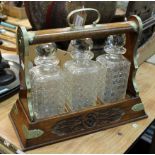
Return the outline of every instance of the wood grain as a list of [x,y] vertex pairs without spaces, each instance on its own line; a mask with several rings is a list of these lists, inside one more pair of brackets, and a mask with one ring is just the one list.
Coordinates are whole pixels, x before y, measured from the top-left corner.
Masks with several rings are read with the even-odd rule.
[[[19,100],[16,102],[16,106],[14,106],[10,113],[11,118],[10,116],[12,122],[15,127],[15,130],[18,131],[18,134],[22,143],[24,150],[28,150],[36,148],[44,145],[51,144],[69,139],[77,137],[88,134],[99,131],[103,129],[106,129],[114,127],[131,122],[142,119],[147,117],[144,111],[135,112],[132,110],[132,106],[138,103],[142,103],[139,97],[136,98],[131,98],[125,99],[117,103],[108,104],[104,105],[99,105],[99,104],[94,107],[87,108],[77,112],[65,113],[64,115],[60,115],[53,117],[51,117],[33,122],[30,121],[27,116],[25,109],[23,105]],[[31,132],[37,129],[38,129],[44,132],[44,134],[38,137],[28,138],[27,137],[23,131],[23,125],[25,125]]]
[[12,43],[16,44],[16,38],[14,37],[9,36],[4,34],[0,34],[0,39],[4,40],[9,41]]
[[[145,63],[143,64],[142,64],[138,71],[137,76],[137,80],[139,87],[140,91],[140,95],[144,104],[146,112],[149,116],[149,118],[140,121],[134,122],[136,123],[131,123],[110,129],[102,131],[92,134],[69,140],[51,145],[37,149],[26,152],[27,153],[124,153],[128,148],[137,138],[145,129],[152,121],[155,117],[155,112],[154,114],[155,108],[155,100],[154,96],[155,92],[155,85],[154,81],[155,73],[155,66],[151,64]],[[19,147],[20,145],[14,130],[8,116],[8,114],[12,106],[15,102],[17,98],[17,94],[11,98],[5,101],[0,104],[0,114],[1,112],[0,119],[1,120],[0,127],[0,135],[17,146]],[[133,124],[137,124],[137,127],[133,127]],[[148,79],[150,80],[145,80]]]
[[32,28],[28,19],[27,18],[25,19],[21,19],[23,20],[16,18],[15,18],[8,16],[7,20],[5,21],[7,22],[14,25],[19,26],[19,25],[22,26],[26,27],[27,29],[31,29]]

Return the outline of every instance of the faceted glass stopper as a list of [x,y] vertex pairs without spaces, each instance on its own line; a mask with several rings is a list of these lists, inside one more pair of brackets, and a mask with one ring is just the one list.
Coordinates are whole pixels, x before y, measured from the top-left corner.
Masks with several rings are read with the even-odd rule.
[[40,45],[36,47],[36,51],[37,55],[42,56],[49,56],[55,53],[57,49],[56,46],[56,44],[54,43],[48,43],[50,44],[46,44]]
[[59,61],[55,55],[56,50],[57,52],[56,44],[54,43],[48,43],[50,44],[45,44],[37,46],[36,48],[36,52],[37,56],[35,60],[35,64],[37,65],[42,64],[57,65],[59,62]]
[[71,51],[71,54],[72,58],[77,59],[91,59],[95,56],[94,55],[91,51],[92,47],[93,47],[93,43],[92,39],[88,38],[85,39],[73,40],[72,39],[71,43],[74,49]]
[[123,54],[127,51],[126,50],[123,46],[125,45],[126,39],[125,34],[121,34],[117,35],[110,35],[107,39],[106,44],[104,48],[105,52],[111,54]]

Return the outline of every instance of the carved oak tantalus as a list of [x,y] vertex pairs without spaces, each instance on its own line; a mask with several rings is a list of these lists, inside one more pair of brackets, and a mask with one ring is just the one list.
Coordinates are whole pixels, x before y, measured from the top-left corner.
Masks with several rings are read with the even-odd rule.
[[[123,124],[141,119],[147,117],[144,110],[144,106],[140,99],[135,80],[136,72],[138,67],[137,62],[137,49],[142,30],[142,23],[140,19],[136,16],[132,16],[127,22],[104,24],[94,26],[90,25],[81,30],[70,30],[70,28],[56,29],[28,32],[23,28],[18,27],[17,39],[18,49],[20,54],[21,64],[24,63],[24,68],[21,67],[20,76],[20,81],[21,85],[20,89],[19,98],[16,103],[13,107],[10,113],[10,117],[16,130],[22,145],[25,150],[34,148],[49,144],[84,135]],[[131,63],[130,75],[129,76],[127,92],[127,97],[123,100],[116,103],[106,104],[102,104],[99,100],[96,105],[96,106],[88,108],[82,110],[77,112],[73,112],[66,107],[67,110],[65,114],[53,117],[49,117],[45,119],[41,119],[36,121],[33,120],[33,112],[31,106],[31,102],[30,98],[31,92],[31,87],[29,79],[28,71],[30,63],[29,52],[28,46],[31,45],[50,42],[71,40],[75,39],[84,38],[91,38],[104,37],[111,34],[117,34],[119,33],[126,33],[127,38],[126,45],[127,51],[125,56]]]

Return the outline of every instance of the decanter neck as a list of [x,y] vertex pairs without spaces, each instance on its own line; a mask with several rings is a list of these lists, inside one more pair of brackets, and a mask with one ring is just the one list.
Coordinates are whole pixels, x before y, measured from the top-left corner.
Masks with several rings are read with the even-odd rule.
[[52,66],[57,66],[59,63],[59,61],[56,56],[37,56],[34,61],[35,62],[35,66],[36,65],[49,66],[47,65]]
[[71,56],[74,60],[83,62],[84,61],[91,60],[94,56],[93,52],[89,51],[84,51],[77,49],[75,51],[74,49],[71,53]]
[[123,55],[121,54],[116,54],[108,53],[107,55],[106,53],[106,58],[114,60],[122,59],[123,57]]
[[109,45],[106,45],[104,48],[105,52],[107,53],[106,57],[110,59],[121,59],[122,58],[124,53],[126,52],[126,48],[125,48],[121,46],[122,47],[118,46],[111,45],[113,46]]
[[91,60],[92,59],[74,59],[75,63],[79,65],[84,65],[88,64]]
[[84,62],[88,60],[91,60],[94,56],[93,52],[90,51],[92,47],[93,43],[91,39],[90,38],[86,38],[86,39],[77,40],[73,40],[71,43],[73,47],[73,50],[71,52],[71,57],[78,62]]
[[104,47],[104,51],[108,54],[117,55],[124,55],[122,54],[126,53],[126,48],[125,48],[121,46],[107,45]]

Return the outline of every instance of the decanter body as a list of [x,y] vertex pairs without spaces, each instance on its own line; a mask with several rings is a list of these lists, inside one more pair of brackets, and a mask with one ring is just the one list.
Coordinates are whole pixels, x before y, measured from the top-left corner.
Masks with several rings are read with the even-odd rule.
[[125,98],[128,80],[129,73],[130,69],[130,62],[121,54],[123,54],[127,51],[126,50],[122,45],[123,44],[124,45],[123,41],[120,40],[125,38],[120,38],[120,36],[109,36],[108,39],[107,44],[104,49],[106,53],[106,54],[97,57],[97,61],[102,65],[103,70],[106,70],[106,75],[103,80],[99,90],[98,95],[101,101],[105,103],[108,102],[115,102],[120,100],[121,99]]
[[31,98],[32,106],[35,118],[36,119],[46,118],[47,117],[59,114],[64,113],[65,109],[64,110],[65,102],[65,96],[64,92],[65,87],[64,82],[64,74],[57,64],[59,63],[58,59],[56,58],[54,54],[55,48],[52,44],[48,44],[46,45],[42,45],[37,47],[37,52],[38,56],[35,59],[35,64],[38,65],[34,67],[30,70],[31,84],[31,96],[32,94]]
[[96,62],[90,59],[94,58],[93,57],[93,53],[89,50],[92,43],[89,39],[85,39],[81,40],[76,40],[72,41],[73,47],[75,48],[71,51],[71,55],[73,59],[73,60],[68,61],[64,64],[64,68],[66,73],[66,82],[68,90],[67,93],[67,100],[70,105],[71,106],[73,111],[77,111],[86,107],[96,105],[97,95],[98,84],[97,80],[98,80],[100,65]]

